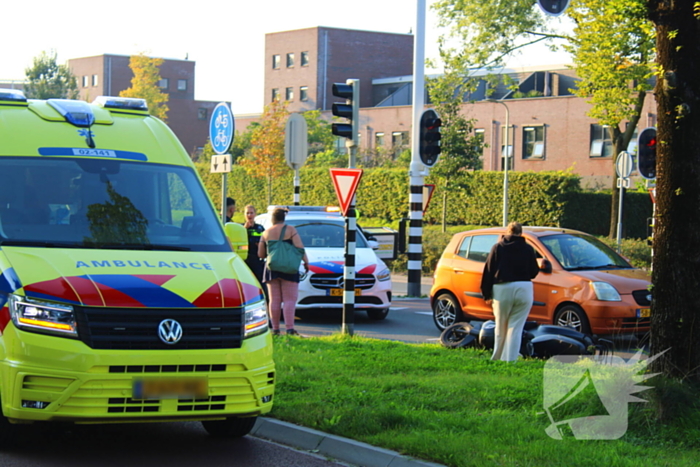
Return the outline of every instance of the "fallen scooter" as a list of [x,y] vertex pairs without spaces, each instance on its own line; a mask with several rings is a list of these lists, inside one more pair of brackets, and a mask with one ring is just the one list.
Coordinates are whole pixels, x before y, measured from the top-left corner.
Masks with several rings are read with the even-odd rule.
[[[613,342],[596,336],[590,336],[568,327],[544,324],[539,324],[533,320],[525,323],[521,345],[520,354],[525,357],[546,359],[555,355],[608,355],[612,353]],[[441,333],[440,342],[443,346],[450,348],[461,348],[472,347],[493,350],[495,337],[495,321],[483,321],[462,322],[456,323],[448,327]]]

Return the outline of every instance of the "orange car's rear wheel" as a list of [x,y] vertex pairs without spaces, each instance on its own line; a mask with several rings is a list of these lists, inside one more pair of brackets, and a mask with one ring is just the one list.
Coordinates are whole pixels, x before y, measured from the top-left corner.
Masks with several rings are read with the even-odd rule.
[[458,322],[464,321],[464,315],[459,304],[452,294],[448,293],[441,293],[433,303],[433,316],[435,324],[440,331],[444,331],[448,327]]

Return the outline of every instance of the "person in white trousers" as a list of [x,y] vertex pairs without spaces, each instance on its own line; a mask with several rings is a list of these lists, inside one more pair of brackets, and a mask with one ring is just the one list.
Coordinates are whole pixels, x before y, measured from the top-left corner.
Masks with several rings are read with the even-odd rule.
[[482,294],[487,305],[492,305],[495,318],[495,344],[491,360],[516,361],[519,354],[524,326],[533,302],[533,286],[531,280],[538,274],[539,269],[534,248],[528,244],[522,234],[522,225],[512,221],[507,227],[506,234],[492,247],[484,267],[481,285]]

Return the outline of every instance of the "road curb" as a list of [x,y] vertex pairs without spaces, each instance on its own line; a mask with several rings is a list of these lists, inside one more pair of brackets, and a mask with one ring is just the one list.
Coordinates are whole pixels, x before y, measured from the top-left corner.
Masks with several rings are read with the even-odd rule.
[[259,417],[250,434],[253,436],[269,440],[296,448],[309,451],[358,466],[367,467],[445,467],[439,464],[418,460],[395,452],[350,439],[324,433],[320,431],[308,428],[271,418]]

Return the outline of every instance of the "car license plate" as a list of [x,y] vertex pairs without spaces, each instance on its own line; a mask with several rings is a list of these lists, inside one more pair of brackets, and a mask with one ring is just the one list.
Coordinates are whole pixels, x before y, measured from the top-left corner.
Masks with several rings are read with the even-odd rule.
[[638,318],[646,318],[650,317],[650,308],[643,308],[641,309],[637,309],[636,316]]
[[208,397],[208,382],[206,378],[154,378],[152,379],[135,379],[133,385],[133,398],[141,400],[146,399],[192,399]]
[[[336,288],[332,289],[329,289],[329,295],[332,296],[343,296],[344,292],[344,289]],[[361,294],[361,289],[356,288],[355,291],[355,296],[360,296]]]

